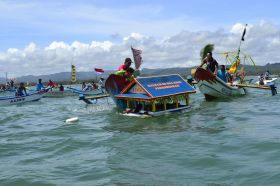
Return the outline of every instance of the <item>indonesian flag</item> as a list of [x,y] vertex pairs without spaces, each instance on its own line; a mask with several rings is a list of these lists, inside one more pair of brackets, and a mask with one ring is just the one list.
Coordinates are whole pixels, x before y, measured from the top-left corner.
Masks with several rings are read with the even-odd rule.
[[142,59],[141,55],[142,51],[137,49],[134,49],[132,46],[131,48],[134,60],[135,65],[135,69],[137,69],[137,71],[140,67],[142,63]]
[[94,69],[97,74],[103,74],[104,72],[104,70],[99,68],[96,68]]

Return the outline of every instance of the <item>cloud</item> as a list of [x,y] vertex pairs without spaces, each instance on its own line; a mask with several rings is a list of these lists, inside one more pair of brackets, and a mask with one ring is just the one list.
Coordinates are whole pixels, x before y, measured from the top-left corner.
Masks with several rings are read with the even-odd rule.
[[[202,47],[209,43],[215,44],[214,55],[222,65],[225,61],[218,53],[226,51],[236,51],[238,47],[242,32],[242,24],[238,23],[233,25],[230,30],[202,31],[197,32],[184,30],[177,34],[167,37],[154,37],[138,33],[132,33],[123,38],[121,42],[103,41],[93,41],[89,43],[85,43],[78,41],[68,43],[61,41],[54,41],[44,48],[38,46],[32,42],[22,49],[16,48],[11,48],[0,54],[0,67],[2,74],[8,72],[14,76],[48,74],[65,71],[70,71],[70,65],[75,64],[78,71],[93,71],[94,68],[101,68],[111,70],[115,70],[123,61],[127,57],[132,57],[130,46],[143,50],[143,68],[189,67],[198,65],[200,60],[199,53]],[[278,27],[269,22],[263,20],[254,25],[249,25],[244,41],[241,46],[242,51],[251,55],[258,65],[263,65],[267,63],[279,62],[280,31]]]

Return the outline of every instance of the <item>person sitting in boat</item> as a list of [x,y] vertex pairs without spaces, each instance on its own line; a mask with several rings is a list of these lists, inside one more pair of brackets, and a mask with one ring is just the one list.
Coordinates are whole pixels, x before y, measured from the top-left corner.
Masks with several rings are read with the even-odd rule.
[[264,75],[262,73],[259,77],[259,85],[264,85]]
[[44,85],[42,83],[42,79],[38,79],[38,83],[36,85],[36,90],[39,91],[45,89]]
[[194,89],[195,87],[195,82],[194,84],[195,80],[194,82],[192,75],[188,75],[187,77],[187,81]]
[[216,75],[217,75],[217,73],[219,66],[218,68],[218,63],[212,56],[212,52],[208,52],[206,56],[203,60],[202,64],[199,66],[201,67],[205,64],[207,65],[207,69]]
[[93,90],[93,88],[92,84],[89,83],[87,84],[83,82],[82,86],[82,90],[85,91],[89,91]]
[[11,78],[10,83],[11,89],[15,88],[14,87],[14,82]]
[[60,83],[59,90],[60,91],[64,91],[64,86],[61,84]]
[[51,89],[55,87],[58,87],[58,85],[56,84],[51,80],[50,79],[47,85],[47,87],[50,87]]
[[127,83],[128,83],[133,80],[134,76],[133,77],[134,69],[130,67],[126,70],[123,70],[115,72],[115,74],[124,78],[125,78]]
[[25,87],[23,82],[22,81],[17,89],[16,94],[16,96],[23,96],[25,95],[23,94],[28,95]]
[[267,71],[266,71],[264,76],[265,80],[267,80],[272,79],[270,77],[270,73],[268,69]]
[[93,80],[92,85],[93,90],[99,89],[98,88],[98,86]]
[[81,88],[83,91],[86,87],[86,83],[84,82],[82,82],[82,86]]
[[228,78],[228,74],[225,68],[225,65],[220,65],[220,69],[218,70],[217,75],[219,78],[225,82],[227,82]]
[[128,70],[126,69],[130,68],[132,62],[131,58],[126,58],[124,62],[125,63],[121,65],[118,69],[118,71],[124,70]]

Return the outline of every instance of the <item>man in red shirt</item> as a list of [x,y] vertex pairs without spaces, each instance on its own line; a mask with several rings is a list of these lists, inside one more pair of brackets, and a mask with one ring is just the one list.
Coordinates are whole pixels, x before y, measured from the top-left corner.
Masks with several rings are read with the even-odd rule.
[[130,66],[132,62],[131,58],[126,58],[123,65],[121,65],[118,69],[118,71],[125,70],[127,70]]
[[48,87],[53,88],[59,86],[53,82],[51,81],[53,80],[49,80],[48,84],[47,85]]

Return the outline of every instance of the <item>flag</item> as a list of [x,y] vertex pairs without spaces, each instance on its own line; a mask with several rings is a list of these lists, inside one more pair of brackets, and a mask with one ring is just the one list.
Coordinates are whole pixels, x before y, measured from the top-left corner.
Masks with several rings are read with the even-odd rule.
[[104,70],[99,68],[94,68],[95,72],[98,74],[103,74],[104,72]]
[[76,82],[76,70],[75,65],[71,65],[71,82],[74,83]]
[[131,48],[134,60],[135,65],[135,69],[138,70],[140,67],[142,63],[142,59],[141,55],[142,51],[137,49],[134,49],[132,46]]
[[244,37],[246,33],[246,30],[247,24],[246,24],[243,32],[241,40],[244,41],[245,40]]

